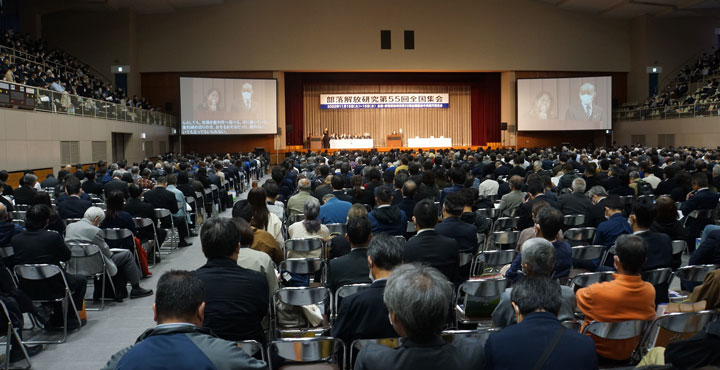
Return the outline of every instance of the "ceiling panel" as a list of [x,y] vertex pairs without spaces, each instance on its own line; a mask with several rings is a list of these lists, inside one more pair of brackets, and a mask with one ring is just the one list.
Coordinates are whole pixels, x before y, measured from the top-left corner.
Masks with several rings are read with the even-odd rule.
[[561,9],[575,10],[591,12],[599,12],[611,6],[616,2],[608,0],[568,0],[558,5]]
[[627,19],[636,17],[648,14],[653,14],[661,11],[667,8],[648,5],[629,3],[612,9],[602,14],[606,17],[617,18],[622,18]]

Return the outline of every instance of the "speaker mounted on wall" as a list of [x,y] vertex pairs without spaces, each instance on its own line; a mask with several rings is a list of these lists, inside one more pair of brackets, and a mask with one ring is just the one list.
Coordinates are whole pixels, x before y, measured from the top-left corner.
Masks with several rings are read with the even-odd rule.
[[506,131],[508,130],[508,126],[507,122],[501,122],[500,129],[501,127],[501,131]]

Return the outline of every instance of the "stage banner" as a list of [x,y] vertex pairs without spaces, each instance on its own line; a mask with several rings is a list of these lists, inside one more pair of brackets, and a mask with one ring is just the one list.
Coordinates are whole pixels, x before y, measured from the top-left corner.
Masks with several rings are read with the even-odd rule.
[[321,94],[320,99],[321,109],[374,109],[397,108],[449,108],[449,94],[445,93],[438,94],[422,93],[406,93],[404,94]]

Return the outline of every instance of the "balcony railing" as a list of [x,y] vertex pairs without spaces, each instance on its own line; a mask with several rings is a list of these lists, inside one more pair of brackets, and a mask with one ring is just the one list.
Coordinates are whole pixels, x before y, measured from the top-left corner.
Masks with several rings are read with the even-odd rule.
[[617,121],[651,120],[666,119],[701,117],[720,116],[720,102],[714,102],[712,103],[700,103],[685,105],[671,105],[660,107],[621,108],[617,109],[613,112],[613,119]]
[[0,80],[0,105],[9,106],[14,106],[31,109],[38,111],[122,121],[175,127],[177,118],[171,115],[156,111],[152,111],[128,106],[108,101],[93,99],[70,94],[66,92],[59,92]]

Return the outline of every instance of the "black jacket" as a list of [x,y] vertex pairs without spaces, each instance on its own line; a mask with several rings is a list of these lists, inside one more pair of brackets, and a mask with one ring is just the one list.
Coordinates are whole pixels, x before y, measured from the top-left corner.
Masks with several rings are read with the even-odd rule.
[[441,271],[451,282],[458,283],[459,250],[455,240],[441,235],[434,230],[423,231],[408,240],[405,245],[405,249],[403,259],[405,263],[418,262],[434,267]]
[[24,185],[14,190],[14,195],[15,204],[24,204],[28,205],[32,203],[33,198],[37,191],[32,187]]
[[558,201],[560,208],[561,212],[565,215],[575,215],[577,214],[588,215],[593,205],[591,201],[582,193],[574,193],[564,194],[560,196]]
[[203,326],[210,329],[221,338],[234,341],[247,340],[256,340],[265,344],[265,338],[261,323],[263,319],[268,313],[269,304],[268,299],[268,284],[264,274],[238,266],[236,261],[226,258],[214,258],[208,260],[206,264],[194,272],[196,276],[203,281],[205,288],[205,314]]
[[[649,231],[637,234],[646,242],[647,248],[647,259],[642,269],[644,271],[661,268],[672,267],[673,263],[672,246],[672,242],[668,235],[660,233]],[[668,291],[668,284],[661,284],[656,286],[656,304],[665,303],[669,302]]]
[[534,221],[532,218],[532,207],[534,202],[540,199],[546,202],[551,206],[559,210],[560,208],[559,204],[543,194],[542,195],[538,194],[535,198],[522,203],[518,209],[518,215],[519,219],[518,224],[518,230],[523,230],[534,225]]
[[144,201],[149,203],[155,208],[164,208],[169,210],[172,214],[178,212],[178,206],[175,194],[169,191],[164,188],[155,186],[156,187],[149,191],[145,192],[144,197]]
[[386,284],[386,279],[373,282],[371,286],[355,294],[343,299],[340,305],[338,315],[333,328],[333,336],[341,339],[345,342],[350,343],[357,339],[393,338],[398,336],[387,318],[388,311],[383,301],[383,295]]
[[354,370],[381,369],[448,370],[482,369],[483,364],[484,342],[475,338],[456,338],[450,343],[439,336],[422,342],[415,341],[407,338],[402,338],[398,348],[392,348],[377,344],[371,344],[362,348],[358,355]]
[[357,283],[369,283],[369,269],[367,259],[367,248],[355,248],[345,255],[341,257],[330,260],[328,272],[328,287],[333,293],[342,285]]
[[92,206],[92,202],[87,200],[82,199],[76,196],[70,196],[65,200],[59,203],[57,207],[60,217],[64,219],[73,218],[82,218],[86,210]]
[[121,191],[124,195],[125,199],[129,198],[128,185],[129,184],[124,181],[116,179],[114,179],[104,185],[104,192],[106,199],[112,191]]
[[14,251],[14,259],[16,264],[48,264],[57,265],[70,259],[71,253],[69,249],[65,244],[61,235],[57,232],[45,230],[29,230],[14,236],[11,240]]
[[94,194],[98,196],[102,195],[104,190],[103,185],[94,180],[90,181],[85,181],[81,186],[84,192],[90,194]]

